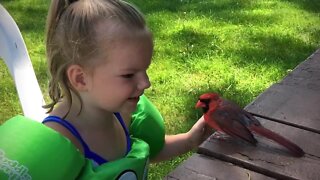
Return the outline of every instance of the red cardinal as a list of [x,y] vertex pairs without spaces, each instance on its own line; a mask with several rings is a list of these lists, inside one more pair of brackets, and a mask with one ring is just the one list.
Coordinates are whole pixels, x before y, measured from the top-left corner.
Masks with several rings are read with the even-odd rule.
[[303,156],[305,154],[303,150],[295,144],[281,136],[263,127],[258,120],[249,113],[241,108],[236,104],[221,98],[218,94],[214,93],[207,93],[200,96],[195,108],[202,108],[204,113],[204,117],[205,121],[209,126],[218,131],[223,132],[231,136],[240,138],[256,146],[257,142],[252,133],[254,132],[265,137],[274,141],[287,148],[294,156],[299,157]]

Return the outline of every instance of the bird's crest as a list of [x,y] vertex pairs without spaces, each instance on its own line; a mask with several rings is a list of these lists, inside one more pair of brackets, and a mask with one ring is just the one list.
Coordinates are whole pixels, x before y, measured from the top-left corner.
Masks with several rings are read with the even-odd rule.
[[214,100],[218,100],[220,98],[219,94],[215,93],[204,93],[206,94],[202,94],[199,98],[200,102],[202,100],[207,100],[205,99],[216,101]]

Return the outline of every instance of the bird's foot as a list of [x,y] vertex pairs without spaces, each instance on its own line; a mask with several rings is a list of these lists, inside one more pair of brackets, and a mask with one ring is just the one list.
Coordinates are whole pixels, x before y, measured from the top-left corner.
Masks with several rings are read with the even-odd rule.
[[230,138],[230,136],[222,132],[218,131],[217,131],[213,133],[212,137],[216,139],[220,139],[223,140],[229,138]]

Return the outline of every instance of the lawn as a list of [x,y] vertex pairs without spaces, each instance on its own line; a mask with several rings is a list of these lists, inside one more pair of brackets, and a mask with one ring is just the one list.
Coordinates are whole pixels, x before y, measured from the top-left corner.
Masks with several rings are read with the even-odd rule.
[[[178,0],[162,1],[151,0],[147,1],[139,0],[132,0],[145,15],[149,26],[154,35],[155,51],[152,64],[148,72],[152,85],[145,93],[159,109],[165,119],[166,130],[168,134],[173,134],[187,131],[201,114],[193,108],[198,97],[202,92],[214,91],[218,92],[225,97],[239,103],[242,107],[254,100],[258,95],[271,85],[279,81],[301,62],[319,48],[320,42],[320,0],[258,0],[254,1],[246,0]],[[13,16],[20,28],[28,49],[38,79],[46,99],[48,78],[46,68],[44,40],[44,32],[48,1],[40,0],[2,0],[1,2]],[[4,63],[0,60],[0,123],[16,114],[22,114],[13,82]],[[151,165],[149,179],[160,179],[164,176],[191,154],[189,153],[167,162]]]

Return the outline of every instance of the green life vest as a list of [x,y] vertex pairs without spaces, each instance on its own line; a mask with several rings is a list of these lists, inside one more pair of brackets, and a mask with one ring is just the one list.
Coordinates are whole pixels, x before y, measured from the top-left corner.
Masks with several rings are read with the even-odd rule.
[[164,145],[164,131],[163,120],[159,112],[145,96],[141,96],[137,109],[132,118],[132,122],[130,127],[132,146],[131,150],[125,157],[101,165],[97,167],[92,167],[92,162],[84,157],[71,142],[71,141],[52,129],[40,123],[19,115],[12,118],[0,126],[0,179],[36,179],[56,180],[59,179],[112,179],[146,179],[148,170],[149,158],[157,155]]

